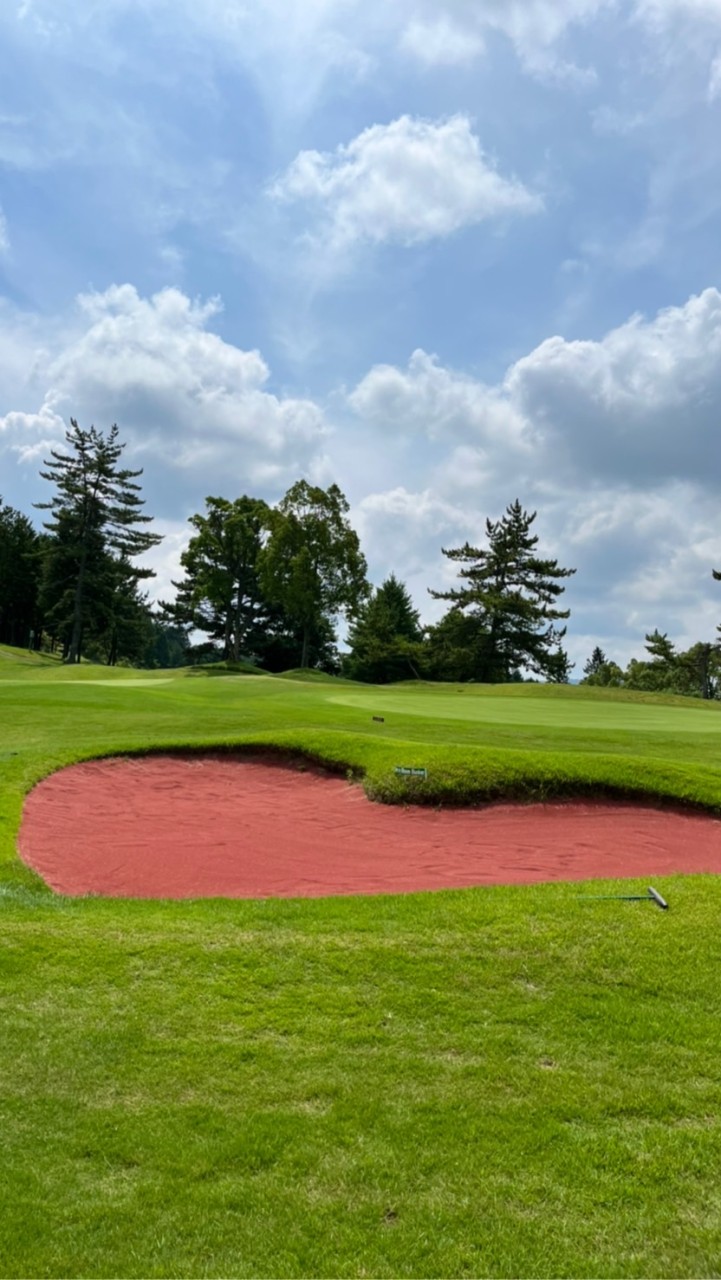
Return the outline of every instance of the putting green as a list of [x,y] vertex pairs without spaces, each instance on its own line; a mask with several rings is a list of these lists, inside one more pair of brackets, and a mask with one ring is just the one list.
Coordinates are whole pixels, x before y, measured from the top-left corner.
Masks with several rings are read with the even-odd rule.
[[367,708],[372,703],[374,713],[386,715],[399,714],[426,718],[518,726],[538,726],[666,733],[705,733],[721,735],[721,706],[710,708],[701,703],[696,707],[671,707],[639,703],[594,702],[584,699],[575,700],[573,696],[558,700],[541,697],[488,696],[475,690],[459,692],[455,687],[452,694],[434,692],[432,696],[411,691],[376,689],[359,692],[352,690],[334,693],[327,699],[335,704]]

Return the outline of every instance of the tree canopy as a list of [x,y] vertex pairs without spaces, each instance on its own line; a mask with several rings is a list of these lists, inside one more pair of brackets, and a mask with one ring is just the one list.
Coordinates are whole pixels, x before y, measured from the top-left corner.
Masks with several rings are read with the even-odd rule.
[[44,540],[33,528],[26,516],[4,503],[0,497],[0,643],[27,647],[39,632],[40,621],[38,595],[41,567],[41,556]]
[[[570,668],[567,656],[559,644],[567,630],[554,624],[569,617],[570,611],[557,608],[557,601],[565,589],[562,581],[575,573],[575,569],[561,568],[556,559],[539,557],[535,552],[539,537],[530,531],[537,512],[527,513],[516,499],[498,521],[486,520],[487,548],[473,548],[468,543],[457,549],[443,549],[443,554],[460,565],[459,576],[466,581],[462,586],[444,592],[430,591],[434,598],[451,601],[451,612],[464,617],[464,647],[470,643],[473,651],[471,665],[477,674],[474,678],[487,682],[503,682],[515,678],[523,668],[552,681],[567,681]],[[472,625],[469,629],[465,624],[470,618]]]
[[309,666],[313,632],[323,621],[330,622],[336,613],[345,612],[352,616],[368,593],[365,558],[361,552],[359,540],[347,517],[349,506],[339,487],[333,483],[326,491],[301,479],[292,486],[271,513],[270,536],[259,558],[261,585],[268,599],[279,606],[300,630],[302,641],[300,666]]
[[190,523],[196,531],[180,559],[185,572],[182,580],[173,583],[177,591],[176,601],[163,605],[164,614],[182,624],[203,631],[222,644],[223,657],[237,662],[241,657],[254,658],[268,630],[270,610],[260,587],[258,568],[259,557],[270,526],[270,508],[263,500],[243,496],[232,502],[220,497],[206,497],[206,513],[190,516]]
[[53,449],[40,474],[56,487],[51,500],[34,505],[51,513],[45,525],[53,540],[45,566],[42,595],[49,622],[66,638],[66,661],[79,662],[84,638],[92,628],[102,627],[101,602],[105,599],[106,619],[110,598],[154,575],[152,570],[131,565],[132,560],[159,543],[162,537],[144,528],[153,519],[139,510],[144,504],[136,479],[143,473],[118,466],[124,446],[119,440],[119,428],[114,424],[106,435],[93,426],[83,430],[73,418],[66,433],[67,453]]
[[392,573],[360,608],[348,634],[349,653],[344,660],[343,671],[350,678],[373,683],[387,683],[400,680],[418,678],[423,664],[422,640],[423,635],[418,612],[414,609],[409,593],[404,585]]

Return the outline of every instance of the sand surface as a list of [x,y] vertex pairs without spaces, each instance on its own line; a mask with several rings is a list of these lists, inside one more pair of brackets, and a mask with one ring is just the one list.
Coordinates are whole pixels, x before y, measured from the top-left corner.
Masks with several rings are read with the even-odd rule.
[[663,875],[679,872],[721,872],[721,820],[702,815],[623,804],[588,803],[502,804],[476,808],[439,810],[372,804],[359,786],[314,768],[250,758],[191,755],[95,761],[64,769],[42,781],[26,799],[19,844],[21,856],[53,889],[64,894],[176,899],[215,896],[247,898],[391,893],[484,885]]

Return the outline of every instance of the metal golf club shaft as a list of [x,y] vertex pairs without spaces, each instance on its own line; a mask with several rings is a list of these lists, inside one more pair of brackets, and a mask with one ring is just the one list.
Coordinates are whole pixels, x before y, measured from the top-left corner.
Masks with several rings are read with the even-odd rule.
[[645,895],[578,895],[580,898],[588,900],[613,900],[636,901],[652,901],[661,909],[668,910],[668,904],[662,896],[650,885]]

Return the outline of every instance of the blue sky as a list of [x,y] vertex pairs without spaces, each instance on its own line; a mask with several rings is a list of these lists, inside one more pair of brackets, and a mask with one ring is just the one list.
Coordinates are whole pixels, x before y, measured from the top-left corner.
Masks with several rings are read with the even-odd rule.
[[447,585],[453,575],[439,548],[471,540],[516,497],[535,511],[542,547],[578,571],[568,587],[569,651],[580,666],[596,642],[621,663],[642,650],[644,633],[658,626],[682,644],[712,637],[721,618],[721,595],[710,568],[721,568],[721,0],[264,0],[3,0],[0,10],[0,495],[26,512],[47,493],[37,471],[71,416],[102,427],[119,422],[129,464],[144,467],[144,491],[166,540],[154,554],[158,595],[166,594],[188,534],[187,518],[209,494],[279,497],[300,474],[345,490],[376,584],[392,569],[405,580],[427,621],[439,612],[425,588]]

